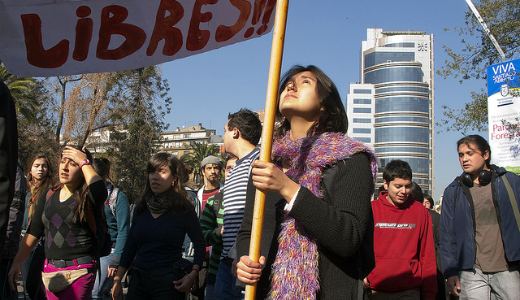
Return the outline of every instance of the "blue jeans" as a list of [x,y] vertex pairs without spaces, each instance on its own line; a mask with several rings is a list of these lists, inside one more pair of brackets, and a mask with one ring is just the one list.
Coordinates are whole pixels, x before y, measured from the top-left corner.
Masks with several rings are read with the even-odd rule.
[[232,260],[227,258],[221,260],[219,266],[216,279],[215,286],[214,294],[217,300],[218,299],[234,300],[233,299],[239,300],[243,299],[242,288],[236,286],[236,278],[233,274],[231,269],[232,267]]
[[215,294],[215,283],[207,283],[206,285],[204,299],[207,300],[216,300],[218,299]]
[[470,271],[462,271],[460,277],[461,289],[460,300],[468,299],[483,300],[493,299],[513,300],[520,299],[520,274],[518,270],[514,270],[492,273],[484,273],[479,269],[475,269]]
[[100,258],[100,272],[96,273],[97,277],[92,292],[92,299],[110,299],[110,293],[113,281],[112,279],[107,277],[108,273],[108,266],[118,264],[119,258],[114,255],[115,254],[111,254]]
[[31,300],[42,300],[46,299],[45,292],[45,288],[42,281],[42,277],[41,273],[43,269],[44,259],[45,261],[44,248],[43,244],[41,239],[35,249],[31,253],[29,257],[23,265],[22,270],[23,277],[25,284],[25,290]]

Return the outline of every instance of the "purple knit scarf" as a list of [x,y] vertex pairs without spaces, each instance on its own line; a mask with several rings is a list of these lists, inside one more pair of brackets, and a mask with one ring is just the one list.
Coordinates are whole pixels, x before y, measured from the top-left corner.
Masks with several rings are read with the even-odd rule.
[[[316,196],[322,199],[323,195],[320,182],[323,170],[341,160],[363,151],[369,155],[371,162],[371,168],[374,178],[377,171],[377,164],[373,153],[363,144],[353,140],[341,133],[324,133],[316,136],[303,138],[293,142],[288,133],[283,137],[275,140],[273,146],[273,160],[280,165],[284,161],[290,165],[286,175],[311,191]],[[318,261],[319,257],[317,245],[314,239],[306,234],[290,216],[286,215],[281,227],[281,231],[278,237],[279,247],[275,260],[272,266],[270,299],[315,299],[320,286],[319,279]]]

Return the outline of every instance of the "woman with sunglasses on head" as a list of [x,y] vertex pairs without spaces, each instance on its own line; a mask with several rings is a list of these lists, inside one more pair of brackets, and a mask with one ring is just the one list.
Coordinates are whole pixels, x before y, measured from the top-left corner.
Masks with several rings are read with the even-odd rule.
[[[141,200],[136,204],[133,221],[114,281],[112,292],[112,299],[119,299],[122,295],[122,288],[121,281],[128,269],[132,268],[128,291],[126,299],[185,299],[185,293],[189,292],[198,276],[198,272],[203,262],[205,245],[197,216],[194,207],[187,197],[185,188],[182,183],[185,169],[181,161],[174,156],[164,152],[160,152],[152,156],[148,163],[147,170],[147,181],[144,194]],[[182,258],[182,247],[186,233],[193,243],[195,252],[193,264]]]
[[44,236],[45,261],[42,276],[45,284],[47,299],[90,299],[93,286],[95,280],[97,248],[96,243],[99,238],[92,228],[95,214],[103,204],[107,194],[106,188],[102,179],[95,171],[91,165],[92,157],[86,149],[81,150],[75,147],[66,146],[62,152],[58,168],[60,185],[57,189],[50,193],[37,199],[27,232],[22,242],[9,274],[11,286],[14,290],[16,283],[16,278],[20,272],[21,266],[37,243],[40,237]]
[[237,239],[237,249],[239,260],[237,267],[237,278],[247,284],[257,283],[257,298],[284,299],[289,295],[296,295],[300,299],[356,299],[363,296],[362,280],[374,266],[373,246],[373,221],[370,201],[373,190],[373,181],[377,168],[374,156],[366,146],[347,137],[347,120],[345,111],[336,87],[330,78],[315,66],[295,66],[286,73],[281,81],[279,103],[278,127],[274,137],[272,155],[274,163],[255,161],[252,171],[252,181],[256,188],[266,192],[266,197],[260,263],[253,262],[247,255],[250,243],[253,214],[254,195],[248,195],[242,226]]

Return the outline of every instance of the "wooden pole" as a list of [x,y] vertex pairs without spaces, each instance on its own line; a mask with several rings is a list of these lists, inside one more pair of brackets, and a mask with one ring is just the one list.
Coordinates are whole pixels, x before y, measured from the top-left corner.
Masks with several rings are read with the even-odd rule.
[[[271,153],[275,118],[277,107],[278,92],[285,35],[288,7],[289,0],[278,0],[276,6],[276,12],[273,35],[268,82],[262,137],[260,160],[268,162],[271,160]],[[257,189],[256,192],[249,253],[249,257],[254,261],[258,263],[260,255],[260,247],[262,236],[262,229],[264,216],[265,200],[265,194]],[[254,300],[256,292],[256,285],[246,285],[245,300]]]

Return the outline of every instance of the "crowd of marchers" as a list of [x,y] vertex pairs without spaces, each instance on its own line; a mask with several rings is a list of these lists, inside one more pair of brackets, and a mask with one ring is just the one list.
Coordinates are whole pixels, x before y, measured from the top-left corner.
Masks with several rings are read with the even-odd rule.
[[[132,203],[111,178],[111,163],[107,158],[95,157],[85,148],[64,145],[56,166],[46,150],[34,155],[25,169],[13,160],[16,126],[9,120],[12,102],[9,92],[2,84],[0,91],[2,110],[0,116],[0,168],[1,224],[6,231],[1,244],[0,299],[17,299],[18,283],[22,282],[25,296],[34,299],[243,299],[245,285],[256,284],[256,299],[449,299],[520,299],[520,177],[491,162],[491,147],[480,135],[468,135],[458,140],[451,155],[457,155],[462,171],[445,189],[439,213],[433,210],[435,201],[414,182],[410,165],[402,160],[393,160],[380,167],[372,148],[347,136],[348,120],[336,86],[322,70],[312,65],[291,67],[281,79],[271,162],[260,161],[258,146],[263,128],[257,114],[245,108],[229,114],[224,129],[222,156],[208,156],[199,163],[204,182],[197,191],[188,187],[189,174],[182,161],[174,155],[164,152],[156,153],[148,160],[145,185],[140,199]],[[266,195],[259,261],[253,261],[248,254],[252,235],[255,194],[259,189]],[[375,190],[378,167],[384,183]]]

